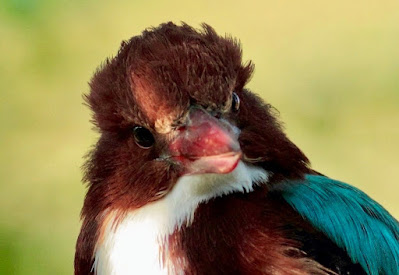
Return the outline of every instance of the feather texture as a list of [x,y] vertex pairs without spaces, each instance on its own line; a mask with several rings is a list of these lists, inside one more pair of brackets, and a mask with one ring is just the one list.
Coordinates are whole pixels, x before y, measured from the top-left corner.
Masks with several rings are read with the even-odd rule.
[[369,275],[387,274],[388,275],[399,274],[399,223],[381,206],[360,190],[341,182],[318,175],[307,175],[304,180],[285,181],[272,187],[272,191],[279,192],[288,203],[315,227],[324,233],[335,242],[338,246],[346,251],[354,263],[359,263]]

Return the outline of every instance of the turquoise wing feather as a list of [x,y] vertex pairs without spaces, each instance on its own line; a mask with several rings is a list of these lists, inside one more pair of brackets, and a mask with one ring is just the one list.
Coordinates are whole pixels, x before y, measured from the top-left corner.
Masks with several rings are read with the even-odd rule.
[[304,180],[292,181],[286,181],[275,185],[271,191],[276,191],[282,194],[283,198],[298,212],[315,227],[324,233],[340,247],[346,251],[354,263],[359,263],[369,275],[385,274],[390,275],[399,274],[399,223],[381,206],[364,193],[356,188],[341,182],[317,175],[307,175]]

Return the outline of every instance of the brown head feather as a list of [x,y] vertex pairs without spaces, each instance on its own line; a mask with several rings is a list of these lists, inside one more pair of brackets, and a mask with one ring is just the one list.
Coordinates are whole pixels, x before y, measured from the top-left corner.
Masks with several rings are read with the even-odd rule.
[[[85,178],[89,185],[82,213],[84,220],[80,238],[77,245],[76,268],[84,273],[88,270],[87,263],[87,254],[93,251],[104,211],[117,209],[123,212],[140,207],[165,195],[177,180],[180,172],[178,167],[166,160],[159,161],[168,143],[174,124],[184,117],[190,105],[201,105],[206,109],[222,113],[224,118],[242,130],[239,139],[244,158],[272,172],[274,179],[300,177],[309,170],[306,157],[285,135],[273,115],[272,108],[244,87],[251,77],[253,66],[250,62],[243,65],[241,48],[237,41],[229,37],[219,37],[210,26],[203,24],[203,30],[197,30],[185,24],[178,26],[172,23],[165,23],[156,28],[151,28],[123,43],[117,55],[103,64],[94,75],[90,83],[90,92],[85,98],[93,113],[93,120],[101,135],[85,166],[86,171]],[[149,149],[140,148],[134,141],[131,130],[136,126],[144,126],[154,135],[155,145]],[[241,107],[238,113],[230,112],[232,92],[236,92],[241,99]]]

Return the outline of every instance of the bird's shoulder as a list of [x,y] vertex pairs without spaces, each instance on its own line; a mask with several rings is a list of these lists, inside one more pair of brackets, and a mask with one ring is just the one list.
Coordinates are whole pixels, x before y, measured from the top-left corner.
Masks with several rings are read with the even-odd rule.
[[359,263],[368,274],[399,274],[399,222],[393,217],[380,205],[363,192],[353,186],[319,175],[306,175],[304,179],[284,181],[273,186],[271,191],[279,193],[302,217],[327,236],[339,247],[347,252],[353,263]]

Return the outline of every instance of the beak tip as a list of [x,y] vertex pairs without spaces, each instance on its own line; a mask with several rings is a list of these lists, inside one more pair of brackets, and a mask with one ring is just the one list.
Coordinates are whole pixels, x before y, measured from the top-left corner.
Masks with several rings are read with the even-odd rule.
[[203,174],[210,173],[223,174],[227,174],[233,171],[237,167],[242,155],[241,151],[237,152],[231,152],[223,154],[211,156],[203,157],[197,159],[190,163],[190,165],[186,166],[187,172],[189,174]]

